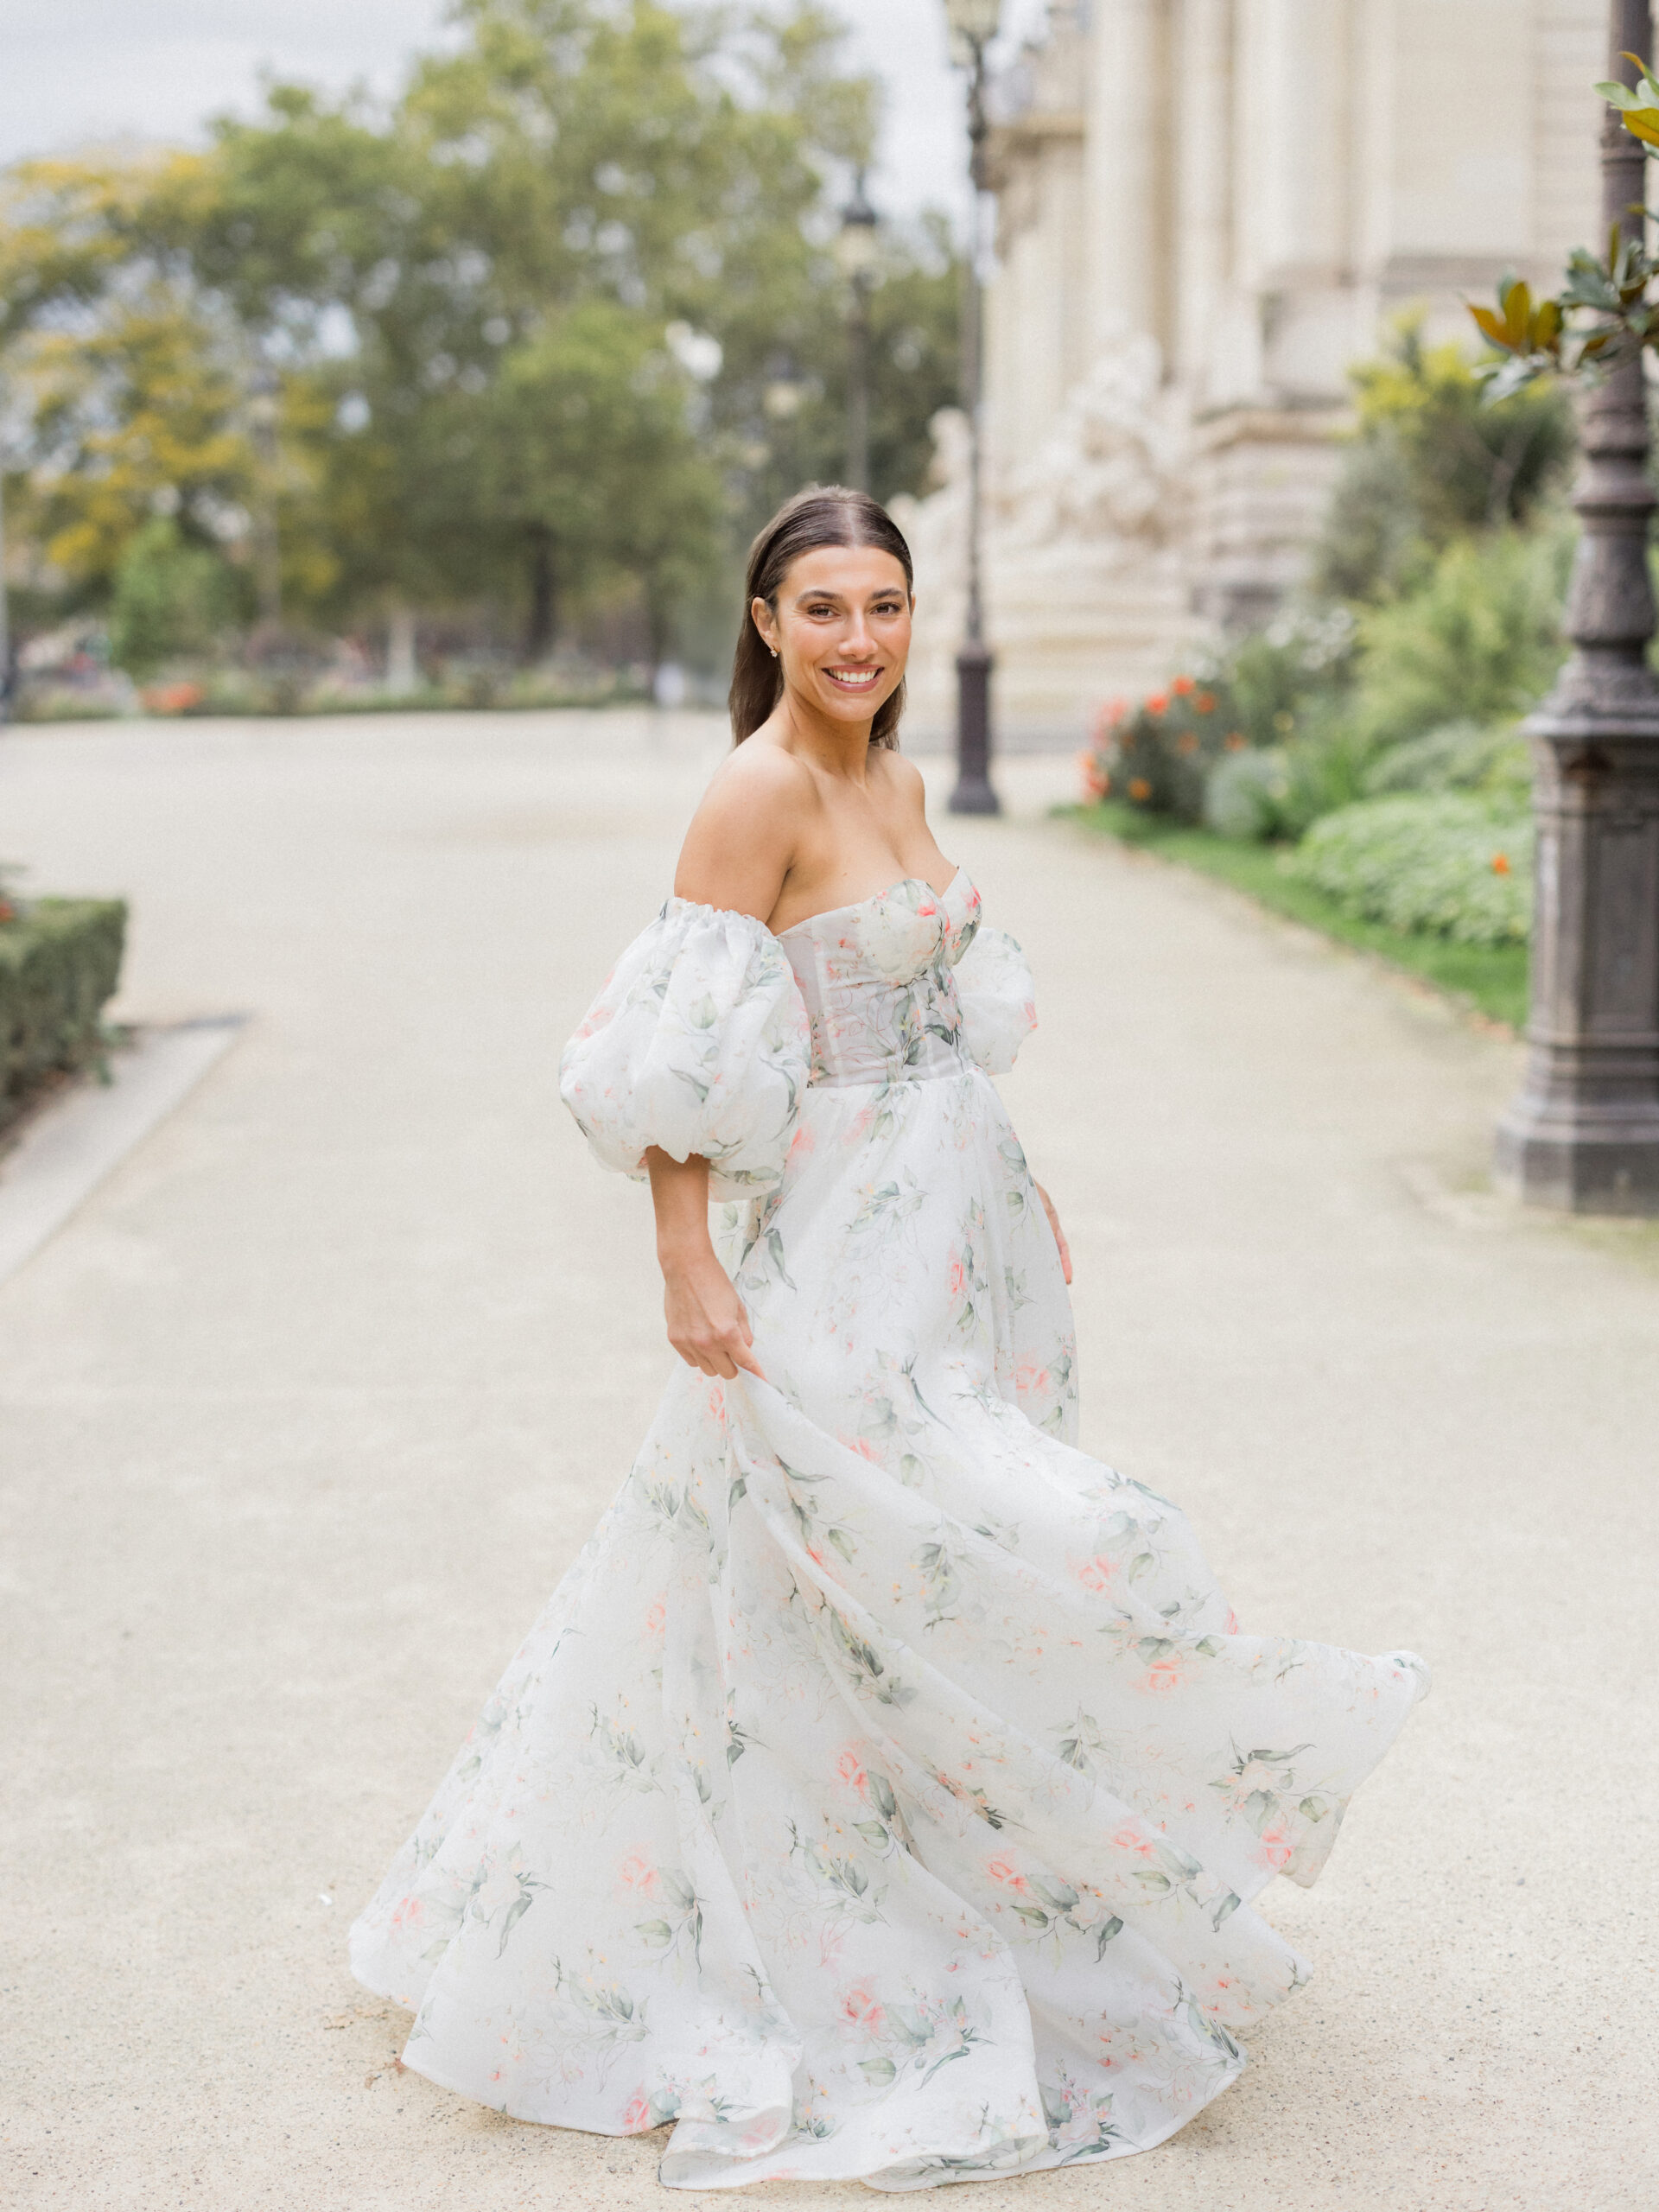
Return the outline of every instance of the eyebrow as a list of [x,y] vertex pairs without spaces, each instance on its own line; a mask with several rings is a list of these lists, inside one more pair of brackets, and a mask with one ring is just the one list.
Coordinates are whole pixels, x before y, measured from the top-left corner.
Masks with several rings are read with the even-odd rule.
[[[827,600],[844,604],[848,595],[832,588],[812,588],[802,591],[796,595],[794,604],[798,605],[814,600]],[[896,584],[880,588],[868,596],[874,599],[905,596],[903,588]]]

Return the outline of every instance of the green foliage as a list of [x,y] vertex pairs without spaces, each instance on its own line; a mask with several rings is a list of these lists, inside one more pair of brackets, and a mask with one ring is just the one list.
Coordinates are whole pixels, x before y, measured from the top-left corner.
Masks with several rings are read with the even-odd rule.
[[1465,792],[1379,797],[1342,809],[1314,823],[1294,851],[1294,873],[1353,913],[1398,931],[1443,936],[1460,943],[1484,945],[1525,943],[1530,931],[1533,830],[1530,817]]
[[[499,611],[540,655],[567,610],[633,604],[660,652],[694,598],[729,566],[760,515],[805,478],[843,474],[847,291],[830,249],[843,180],[871,152],[875,86],[842,63],[839,26],[810,4],[782,15],[631,0],[458,0],[454,48],[423,58],[388,110],[277,84],[256,120],[222,122],[207,153],[119,164],[33,164],[13,174],[0,214],[1,339],[27,355],[36,404],[24,528],[95,604],[107,601],[123,549],[155,512],[176,512],[186,538],[236,537],[245,563],[261,524],[276,524],[285,615],[336,626],[402,607]],[[873,461],[880,491],[920,488],[932,414],[955,397],[957,265],[943,224],[887,236],[870,303]],[[249,400],[257,378],[276,386],[274,424],[257,423]],[[767,404],[784,384],[799,401],[791,412]]]
[[1384,354],[1351,372],[1358,423],[1311,567],[1314,591],[1357,603],[1381,601],[1418,581],[1436,554],[1461,537],[1530,522],[1560,489],[1574,449],[1575,434],[1570,404],[1560,390],[1540,386],[1490,404],[1476,370],[1455,346],[1424,346],[1420,317],[1398,323]]
[[1392,746],[1369,764],[1363,779],[1366,797],[1407,791],[1478,791],[1511,801],[1516,812],[1523,810],[1531,786],[1531,766],[1527,743],[1510,724],[1491,726],[1466,720],[1450,722],[1421,736]]
[[1292,784],[1289,757],[1283,747],[1254,747],[1225,755],[1213,765],[1205,783],[1202,815],[1205,826],[1222,836],[1237,842],[1265,842],[1283,836],[1288,827]]
[[142,680],[175,658],[188,654],[209,656],[243,613],[241,582],[217,552],[185,538],[173,518],[155,516],[128,540],[116,567],[110,624],[111,653],[115,664]]
[[1562,534],[1503,531],[1482,540],[1453,540],[1415,587],[1395,601],[1366,610],[1360,618],[1352,724],[1362,742],[1376,748],[1421,735],[1454,719],[1487,722],[1510,718],[1530,709],[1547,690],[1566,652],[1560,622],[1570,541]]
[[100,1013],[118,984],[127,912],[121,901],[41,899],[10,912],[10,918],[0,921],[0,1126],[15,1116],[29,1095],[54,1073],[72,1071],[95,1059],[101,1046]]

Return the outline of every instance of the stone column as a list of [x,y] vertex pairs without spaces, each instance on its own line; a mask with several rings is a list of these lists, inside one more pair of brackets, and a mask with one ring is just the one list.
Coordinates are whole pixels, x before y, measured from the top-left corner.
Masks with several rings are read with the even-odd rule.
[[1087,142],[1090,281],[1095,303],[1095,334],[1097,344],[1109,346],[1147,332],[1168,351],[1173,307],[1173,242],[1170,218],[1168,0],[1095,0]]
[[[1647,478],[1648,429],[1644,371],[1639,358],[1618,369],[1588,396],[1582,410],[1583,461],[1573,503],[1584,525],[1569,600],[1568,628],[1575,649],[1552,694],[1526,726],[1534,741],[1538,840],[1529,1065],[1522,1090],[1498,1128],[1496,1163],[1500,1178],[1526,1200],[1581,1211],[1659,1213],[1659,687],[1645,658],[1656,624],[1646,549],[1655,494]],[[1610,109],[1602,130],[1603,223],[1634,226],[1628,208],[1643,197],[1644,156]],[[1649,0],[1611,0],[1609,77],[1633,79],[1623,52],[1652,54]]]

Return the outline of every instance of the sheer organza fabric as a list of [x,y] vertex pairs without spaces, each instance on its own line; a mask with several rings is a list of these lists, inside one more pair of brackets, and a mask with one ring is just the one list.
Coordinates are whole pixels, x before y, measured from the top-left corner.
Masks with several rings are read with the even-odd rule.
[[978,893],[961,874],[942,894],[914,880],[774,938],[749,918],[674,900],[621,959],[564,1056],[563,1094],[606,1165],[639,1174],[648,1145],[715,1163],[719,1244],[749,1309],[764,1383],[677,1371],[621,1491],[518,1653],[352,1939],[354,1970],[416,2012],[406,2063],[511,2115],[613,2133],[674,2124],[661,2178],[698,2190],[796,2176],[900,2190],[1118,2156],[1161,2142],[1243,2069],[1242,2037],[1307,1972],[1252,1905],[1274,1875],[1314,1878],[1351,1792],[1383,1752],[1425,1682],[1420,1661],[1242,1633],[1177,1508],[1075,1449],[1077,1356],[1053,1236],[993,1084],[1034,1022],[1029,972],[1014,940],[981,927]]

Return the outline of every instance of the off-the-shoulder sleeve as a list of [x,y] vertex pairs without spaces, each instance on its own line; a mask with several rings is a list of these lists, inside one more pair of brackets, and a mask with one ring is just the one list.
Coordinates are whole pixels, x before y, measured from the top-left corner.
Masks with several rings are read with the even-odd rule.
[[645,1174],[644,1152],[654,1145],[677,1160],[698,1154],[711,1161],[710,1197],[732,1199],[774,1186],[780,1179],[811,1057],[808,1018],[792,970],[772,934],[752,918],[675,899],[622,956],[561,1058],[561,1096],[604,1166],[634,1176]]
[[972,1058],[988,1074],[996,1075],[1010,1070],[1025,1039],[1036,1025],[1033,984],[1028,965],[1018,942],[1004,932],[982,925],[954,970],[963,1021],[963,1043]]

